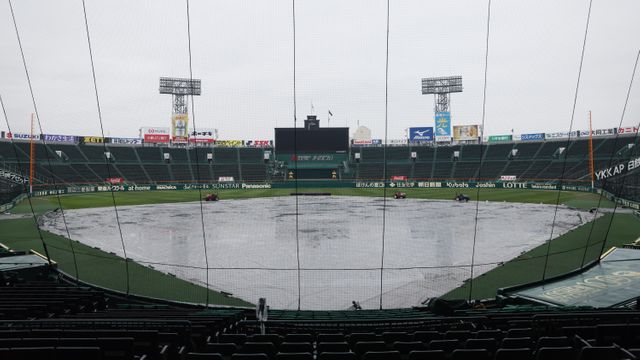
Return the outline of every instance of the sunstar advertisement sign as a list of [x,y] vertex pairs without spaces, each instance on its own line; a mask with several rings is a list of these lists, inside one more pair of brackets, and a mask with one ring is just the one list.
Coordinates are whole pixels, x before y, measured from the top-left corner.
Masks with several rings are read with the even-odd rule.
[[433,135],[434,131],[433,127],[410,127],[409,130],[409,138],[410,142],[418,143],[425,142],[429,142],[433,141]]
[[451,123],[451,119],[450,112],[435,112],[435,140],[438,142],[450,142],[452,136]]

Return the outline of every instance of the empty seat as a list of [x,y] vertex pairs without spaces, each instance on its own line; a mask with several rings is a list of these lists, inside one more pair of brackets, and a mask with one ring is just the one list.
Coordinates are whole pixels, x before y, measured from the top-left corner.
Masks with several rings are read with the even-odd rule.
[[373,333],[352,333],[347,337],[347,341],[352,345],[354,345],[359,342],[365,342],[380,341],[382,340],[380,336]]
[[595,346],[591,347],[585,347],[581,349],[578,359],[581,360],[612,360],[619,359],[621,354],[618,348],[614,346]]
[[284,342],[280,345],[279,350],[279,352],[284,353],[312,353],[313,351],[313,347],[311,343],[306,342],[298,343],[288,342]]
[[254,354],[236,353],[231,356],[231,360],[268,360],[269,358],[267,355],[262,353],[258,354]]
[[443,335],[440,333],[436,331],[418,331],[414,332],[413,337],[414,341],[420,341],[428,344],[430,342],[433,340],[439,340],[443,339]]
[[420,350],[418,351],[413,351],[409,353],[408,360],[442,360],[446,359],[446,355],[444,351],[440,350]]
[[536,348],[539,349],[543,347],[567,347],[571,346],[571,344],[568,338],[564,336],[559,336],[561,337],[540,337],[537,342]]
[[454,339],[460,341],[458,342],[463,342],[472,337],[472,335],[471,331],[465,330],[457,330],[453,331],[447,331],[445,334],[445,339]]
[[275,360],[313,360],[313,356],[310,352],[288,353],[284,353],[280,352],[275,355]]
[[456,340],[451,339],[449,340],[432,340],[429,344],[428,348],[430,349],[428,350],[442,350],[447,353],[451,353],[454,350],[458,348],[459,344],[460,343]]
[[354,349],[357,356],[362,357],[365,353],[370,352],[382,352],[387,350],[385,342],[381,341],[363,341],[356,343]]
[[236,353],[239,349],[237,345],[233,343],[207,343],[203,352],[208,353],[216,353],[227,356]]
[[283,341],[286,342],[298,343],[305,342],[312,343],[313,341],[313,336],[310,334],[286,334]]
[[233,343],[237,345],[241,345],[245,343],[247,341],[247,337],[246,334],[220,334],[218,337],[218,342],[221,343]]
[[355,354],[351,352],[323,352],[318,355],[318,360],[356,360],[357,358]]
[[251,336],[246,340],[249,342],[269,342],[273,343],[276,347],[279,346],[282,341],[282,337],[280,335],[274,334],[256,334]]
[[55,351],[55,356],[57,359],[70,360],[83,360],[87,359],[96,360],[101,360],[103,356],[101,349],[98,347],[57,347]]
[[344,342],[321,342],[317,344],[317,349],[318,353],[327,352],[348,352],[350,351],[350,347],[348,343]]
[[215,353],[201,353],[189,352],[191,353],[187,353],[185,360],[223,360],[223,356],[221,354]]
[[506,337],[511,338],[532,337],[533,337],[533,330],[530,328],[512,328],[507,331],[507,333]]
[[364,360],[400,360],[401,356],[399,352],[397,351],[368,351],[370,352],[366,352],[362,358]]
[[571,347],[542,347],[537,350],[536,356],[536,360],[576,360],[576,351]]
[[502,340],[500,348],[531,348],[533,344],[533,342],[531,338],[527,337],[511,338],[507,337]]
[[533,359],[533,354],[530,348],[516,348],[510,349],[500,348],[495,352],[494,360],[529,360]]
[[489,330],[485,329],[483,330],[478,330],[476,334],[476,338],[481,339],[487,338],[491,338],[495,339],[499,341],[503,339],[504,338],[504,334],[501,330],[497,329]]
[[402,354],[408,354],[412,351],[419,350],[424,350],[425,348],[424,343],[417,341],[406,342],[402,341],[397,341],[392,346],[393,350],[399,351]]
[[497,347],[497,343],[495,339],[489,338],[484,339],[468,339],[465,343],[465,349],[483,349],[487,350],[491,353],[494,354]]
[[411,341],[412,337],[405,332],[383,332],[382,336],[384,341],[388,344],[392,344],[398,341]]
[[320,342],[345,342],[345,336],[341,333],[321,333],[317,335],[317,341]]
[[242,347],[240,353],[245,354],[266,354],[270,359],[277,353],[276,348],[274,344],[270,342],[246,342]]
[[452,352],[452,360],[487,360],[491,358],[491,354],[488,350],[484,349],[457,349]]

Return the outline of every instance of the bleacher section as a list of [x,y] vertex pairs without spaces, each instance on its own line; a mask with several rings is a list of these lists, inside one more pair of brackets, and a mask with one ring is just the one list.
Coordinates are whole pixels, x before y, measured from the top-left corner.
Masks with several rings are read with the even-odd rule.
[[[561,178],[569,180],[585,180],[589,178],[588,139],[582,138],[570,141],[560,140],[475,144],[431,147],[427,146],[352,147],[347,171],[339,177],[359,180],[382,179],[386,151],[387,177],[398,175],[417,180],[436,179],[442,180],[497,179],[502,175],[516,176],[519,180],[537,180],[550,181]],[[202,147],[189,149],[178,148],[111,145],[106,148],[112,155],[108,172],[106,166],[105,148],[101,145],[83,145],[50,143],[46,147],[39,142],[36,146],[37,176],[43,182],[72,183],[101,183],[108,177],[122,177],[129,183],[149,183],[217,181],[219,177],[232,177],[237,181],[266,181],[272,177],[273,166],[264,160],[264,151],[273,149],[252,148]],[[595,170],[604,168],[629,158],[636,136],[593,138]],[[11,168],[27,169],[29,142],[15,142],[16,150],[10,141],[0,141],[0,158]],[[560,147],[567,147],[563,155],[558,152]],[[360,153],[360,160],[356,161],[354,153]],[[62,151],[62,158],[56,154],[56,150]],[[411,158],[411,152],[416,152],[416,159]],[[329,172],[321,171],[322,176],[328,176]],[[454,159],[455,151],[459,151],[459,157]],[[164,152],[169,154],[169,160],[164,158]]]

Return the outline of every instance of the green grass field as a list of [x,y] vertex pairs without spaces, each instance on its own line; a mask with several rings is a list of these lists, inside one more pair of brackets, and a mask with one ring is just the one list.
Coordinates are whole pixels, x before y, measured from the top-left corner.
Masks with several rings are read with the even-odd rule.
[[[42,235],[49,254],[63,271],[84,281],[115,290],[126,291],[127,285],[124,259],[66,238],[43,231]],[[91,193],[33,198],[30,203],[25,200],[12,209],[11,213],[29,215],[32,211],[39,214],[58,208],[60,200],[63,209],[73,209],[95,207],[112,207],[114,203],[118,206],[197,201],[206,191],[157,191],[153,192],[123,192],[109,193]],[[208,291],[202,287],[133,262],[129,260],[129,291],[135,294],[181,301],[205,303]],[[547,247],[543,245],[479,277],[473,283],[472,298],[486,298],[495,296],[496,288],[528,282],[540,279]],[[546,277],[564,273],[580,266],[591,227],[591,222],[552,241]],[[32,217],[0,221],[0,242],[16,250],[33,249],[41,253],[45,252],[38,230]],[[466,189],[465,193],[471,196],[472,200],[556,204],[558,191],[531,190],[480,189],[478,198],[477,189]],[[612,230],[606,238],[606,248],[635,240],[640,234],[640,222],[628,214],[617,214],[613,221]],[[272,189],[248,190],[216,190],[223,200],[276,196],[288,196],[293,189]],[[559,203],[567,206],[584,209],[596,207],[600,199],[597,194],[574,192],[560,192]],[[599,255],[611,215],[606,215],[596,221],[587,249],[586,260],[591,260]],[[438,199],[451,199],[460,189],[402,189],[411,198]],[[334,195],[365,196],[383,196],[383,189],[332,188],[328,189],[304,189],[305,192],[330,192]],[[247,302],[209,290],[209,303],[234,306],[251,306]],[[469,297],[469,289],[468,284],[445,295],[450,298]],[[599,206],[607,208],[613,207],[613,203],[603,198]],[[391,196],[395,190],[387,189],[387,196]]]

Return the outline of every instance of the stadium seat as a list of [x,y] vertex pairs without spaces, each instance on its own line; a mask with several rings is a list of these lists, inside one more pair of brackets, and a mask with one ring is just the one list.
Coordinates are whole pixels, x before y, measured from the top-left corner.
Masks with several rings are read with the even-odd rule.
[[363,360],[400,360],[401,356],[399,352],[395,351],[369,351],[364,354],[361,358]]
[[308,352],[288,353],[283,353],[281,352],[276,354],[275,359],[276,360],[313,360],[313,357],[312,353]]
[[498,340],[496,341],[500,341],[504,338],[504,334],[501,330],[497,329],[490,330],[486,330],[482,329],[484,330],[478,330],[476,336],[477,339],[492,338]]
[[186,354],[185,360],[223,360],[223,356],[221,354],[213,353],[202,353],[190,352]]
[[493,359],[498,360],[531,360],[534,358],[531,349],[527,348],[516,348],[510,349],[498,348]]
[[533,337],[533,330],[530,328],[510,328],[512,329],[508,329],[506,336],[508,338],[516,338]]
[[207,343],[203,352],[208,353],[218,353],[225,356],[231,355],[238,352],[239,348],[236,344],[232,343]]
[[86,359],[99,360],[103,359],[103,353],[99,347],[57,347],[55,350],[55,356],[57,359],[72,360],[84,360]]
[[424,350],[425,348],[424,343],[417,341],[406,342],[400,341],[395,341],[392,346],[393,350],[395,350],[399,352],[403,355],[409,354],[411,351],[420,350]]
[[356,354],[351,352],[324,352],[319,354],[318,359],[319,360],[357,360]]
[[218,342],[221,343],[233,343],[237,345],[241,345],[245,343],[247,340],[247,335],[245,334],[227,334],[223,333],[218,336]]
[[359,342],[383,341],[382,340],[382,338],[374,333],[353,333],[347,336],[347,342],[349,342],[352,346]]
[[269,358],[266,354],[260,353],[254,353],[250,354],[242,353],[236,353],[231,356],[231,360],[269,360]]
[[502,340],[500,347],[503,348],[532,348],[533,342],[531,338],[527,337],[511,338],[507,337]]
[[240,352],[244,354],[266,354],[271,360],[276,353],[276,347],[273,343],[269,342],[246,342],[241,348]]
[[311,343],[313,342],[313,336],[310,334],[286,334],[283,341],[285,342],[300,343],[304,342]]
[[536,349],[539,349],[543,347],[551,348],[552,347],[564,347],[571,346],[571,343],[568,338],[564,336],[556,337],[543,337],[545,336],[538,338],[538,340],[536,345]]
[[576,351],[571,347],[542,347],[537,350],[536,355],[536,360],[575,360],[576,356]]
[[388,344],[392,344],[398,341],[411,341],[412,337],[405,332],[383,332],[382,336],[384,341]]
[[449,340],[433,340],[429,343],[428,348],[430,350],[441,350],[447,353],[451,353],[452,352],[459,347],[459,342],[456,340],[451,339]]
[[585,347],[580,350],[578,358],[580,360],[601,360],[605,359],[610,360],[620,359],[620,351],[617,347],[613,346],[595,346],[591,347]]
[[452,339],[458,340],[459,342],[463,342],[472,337],[472,335],[471,331],[465,330],[455,330],[453,331],[447,331],[445,334],[445,339],[449,340]]
[[495,353],[497,347],[497,343],[495,339],[489,338],[483,339],[468,339],[465,343],[465,349],[484,349],[488,351],[492,354]]
[[443,339],[443,335],[440,333],[436,331],[418,331],[414,332],[413,337],[414,341],[420,341],[427,344],[431,341],[434,340],[439,340]]
[[276,346],[276,347],[280,345],[282,342],[282,338],[280,335],[274,334],[254,334],[247,339],[248,342],[252,342],[256,343],[261,342],[270,342]]
[[382,341],[360,341],[355,344],[354,351],[360,358],[367,352],[383,352],[387,350],[386,344]]
[[330,333],[321,333],[317,335],[317,341],[320,342],[324,342],[328,343],[335,342],[346,342],[344,334],[338,333],[328,334]]
[[412,351],[409,353],[408,360],[446,360],[446,353],[442,350],[421,350],[419,351]]
[[491,359],[491,354],[488,350],[484,349],[457,349],[452,352],[451,360],[486,360]]
[[317,349],[318,353],[329,352],[348,352],[350,351],[350,347],[348,343],[344,342],[319,342],[317,345]]
[[313,347],[311,343],[306,342],[298,343],[288,342],[284,342],[280,345],[279,350],[279,352],[284,353],[312,353],[313,351]]

